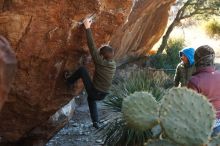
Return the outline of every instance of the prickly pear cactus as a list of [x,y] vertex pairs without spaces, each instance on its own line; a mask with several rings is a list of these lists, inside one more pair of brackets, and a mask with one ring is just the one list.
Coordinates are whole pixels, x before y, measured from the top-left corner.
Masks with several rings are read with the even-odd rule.
[[175,144],[174,143],[167,140],[151,140],[148,142],[147,143],[145,146],[179,146],[181,145]]
[[151,128],[157,124],[158,124],[159,114],[159,105],[155,99],[150,93],[146,92],[136,92],[126,98],[125,98],[122,104],[122,110],[123,116],[127,124],[130,128],[133,128],[142,131],[144,131]]
[[208,146],[220,146],[220,135],[218,135],[218,136],[213,138],[209,143]]
[[207,144],[211,133],[214,122],[215,117],[215,113],[212,106],[206,98],[206,97],[186,88],[173,88],[164,96],[161,105],[160,112],[160,116],[161,124],[167,136],[171,139],[177,143],[184,145],[191,145],[195,146],[198,145]]

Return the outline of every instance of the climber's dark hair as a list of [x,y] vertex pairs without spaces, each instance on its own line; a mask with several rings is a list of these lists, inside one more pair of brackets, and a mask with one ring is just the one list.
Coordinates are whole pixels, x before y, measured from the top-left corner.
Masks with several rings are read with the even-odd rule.
[[106,46],[101,47],[100,50],[100,54],[107,53],[113,53],[114,51],[114,49],[110,46],[104,45]]

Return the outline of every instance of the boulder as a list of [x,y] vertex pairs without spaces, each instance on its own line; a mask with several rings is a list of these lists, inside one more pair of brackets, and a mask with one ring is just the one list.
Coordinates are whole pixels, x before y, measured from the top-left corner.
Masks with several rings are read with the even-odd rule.
[[85,65],[92,75],[94,68],[91,60],[85,64],[85,60],[89,60],[90,58],[86,42],[84,28],[80,23],[84,17],[95,13],[95,21],[92,27],[95,40],[98,47],[104,44],[111,44],[116,50],[116,58],[118,61],[130,55],[143,55],[152,48],[152,47],[159,39],[165,30],[168,19],[168,12],[171,5],[175,0],[158,1],[152,0],[70,0],[0,0],[0,34],[6,37],[10,42],[18,60],[16,76],[9,93],[7,102],[4,105],[0,114],[0,130],[1,142],[7,143],[7,142],[27,144],[28,146],[38,143],[37,145],[43,145],[68,121],[53,125],[52,122],[48,122],[56,112],[70,101],[81,91],[83,86],[81,82],[77,82],[76,89],[74,93],[67,91],[63,77],[64,70],[74,70],[81,65]]

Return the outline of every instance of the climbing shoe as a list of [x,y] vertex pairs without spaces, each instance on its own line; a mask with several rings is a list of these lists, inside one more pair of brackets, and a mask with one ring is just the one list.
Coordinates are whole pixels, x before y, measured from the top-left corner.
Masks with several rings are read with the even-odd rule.
[[98,122],[93,122],[93,126],[94,128],[99,129],[100,127]]

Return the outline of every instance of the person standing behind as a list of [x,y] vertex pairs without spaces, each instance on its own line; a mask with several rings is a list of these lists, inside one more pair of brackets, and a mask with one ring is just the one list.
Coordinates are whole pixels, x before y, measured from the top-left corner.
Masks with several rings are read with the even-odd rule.
[[174,81],[175,87],[182,86],[180,87],[187,86],[187,84],[190,78],[195,70],[194,63],[194,55],[195,51],[194,48],[186,48],[182,49],[179,53],[179,54],[181,61],[177,66],[174,78]]
[[90,113],[90,115],[93,123],[93,127],[98,128],[99,128],[99,123],[98,114],[96,102],[98,100],[103,100],[108,93],[110,88],[112,84],[113,77],[115,73],[116,69],[116,64],[114,60],[113,61],[114,55],[114,50],[112,47],[108,46],[104,46],[99,49],[99,53],[95,45],[90,27],[92,23],[92,20],[88,18],[87,17],[84,21],[84,25],[86,30],[87,42],[89,50],[93,60],[95,66],[95,70],[94,75],[92,81],[87,70],[85,67],[81,67],[77,70],[71,75],[64,76],[67,81],[68,86],[70,86],[74,84],[78,79],[82,79],[83,82],[87,93],[88,95],[88,99],[87,97]]
[[212,104],[216,111],[216,119],[212,135],[213,136],[217,135],[220,131],[220,72],[215,70],[214,63],[215,54],[214,49],[207,45],[203,45],[205,46],[201,46],[197,49],[196,49],[194,57],[195,59],[196,73],[193,75],[188,84],[188,88],[195,90],[197,92],[202,94],[206,96],[210,103]]

